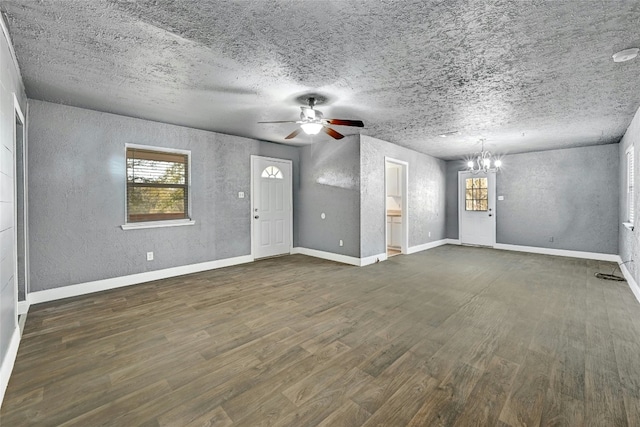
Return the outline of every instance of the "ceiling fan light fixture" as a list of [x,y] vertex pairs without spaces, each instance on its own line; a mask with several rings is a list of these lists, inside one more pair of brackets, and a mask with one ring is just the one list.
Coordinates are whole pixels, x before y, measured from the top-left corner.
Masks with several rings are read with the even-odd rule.
[[318,123],[304,123],[300,125],[302,126],[301,127],[304,132],[309,135],[314,135],[318,134],[321,130],[323,126],[322,124]]
[[630,48],[618,52],[613,55],[612,57],[615,63],[616,62],[625,62],[633,59],[637,57],[640,50],[639,48]]

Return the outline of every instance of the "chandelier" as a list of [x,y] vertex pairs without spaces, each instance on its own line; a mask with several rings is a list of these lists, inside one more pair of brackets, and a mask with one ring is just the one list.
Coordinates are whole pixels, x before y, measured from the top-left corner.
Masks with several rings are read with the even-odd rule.
[[502,164],[501,160],[497,159],[494,160],[490,152],[484,150],[484,139],[481,139],[481,152],[473,154],[473,159],[467,162],[468,171],[474,174],[491,172],[500,170]]

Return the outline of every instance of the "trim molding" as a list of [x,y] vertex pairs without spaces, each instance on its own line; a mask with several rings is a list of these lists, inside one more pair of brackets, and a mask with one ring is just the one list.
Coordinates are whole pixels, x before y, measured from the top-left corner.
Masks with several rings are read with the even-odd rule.
[[29,293],[28,300],[30,304],[35,304],[88,294],[151,281],[210,270],[246,263],[254,261],[250,255],[236,257],[164,269],[100,280],[34,292]]
[[365,266],[387,260],[387,254],[383,253],[363,258],[354,257],[323,251],[301,247],[295,247],[291,250],[291,254],[300,254],[347,264],[357,266]]
[[382,253],[380,254],[379,254],[363,258],[360,258],[360,266],[365,266],[377,263],[378,262],[386,261],[388,258],[386,253]]
[[618,264],[620,265],[620,269],[628,284],[632,292],[636,298],[640,304],[640,287],[633,277],[631,273],[626,266],[627,265],[622,264],[622,260],[619,256]]
[[314,257],[338,262],[352,265],[356,266],[360,266],[361,259],[359,258],[334,253],[301,247],[295,247],[291,249],[291,254],[300,254]]
[[458,239],[457,243],[453,243],[454,239],[442,239],[418,245],[409,247],[407,253],[407,254],[411,254],[422,251],[448,244],[460,244]]
[[586,259],[590,259],[603,261],[618,262],[620,258],[618,255],[577,251],[569,250],[547,248],[524,246],[498,243],[493,246],[494,249],[541,254]]
[[18,301],[18,307],[17,305],[18,311],[18,316],[28,313],[29,307],[30,307],[29,294],[27,294],[26,299],[25,301]]
[[16,359],[20,342],[21,335],[20,332],[20,328],[16,325],[14,330],[5,356],[0,367],[0,407],[2,404],[3,400]]

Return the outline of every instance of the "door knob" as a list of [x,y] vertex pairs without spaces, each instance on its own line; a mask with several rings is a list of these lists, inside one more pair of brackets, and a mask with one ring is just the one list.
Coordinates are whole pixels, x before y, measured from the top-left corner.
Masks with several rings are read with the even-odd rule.
[[257,215],[254,216],[255,219],[259,219],[259,216]]

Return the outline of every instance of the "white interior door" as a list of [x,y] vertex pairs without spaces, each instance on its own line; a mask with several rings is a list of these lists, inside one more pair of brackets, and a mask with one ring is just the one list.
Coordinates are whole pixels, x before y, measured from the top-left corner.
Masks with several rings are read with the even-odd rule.
[[459,237],[462,244],[489,246],[494,246],[496,242],[496,177],[495,172],[473,174],[465,171],[459,171]]
[[254,258],[261,258],[290,253],[291,249],[292,219],[291,195],[292,191],[292,165],[291,161],[256,156],[252,156],[252,191],[251,195],[252,205],[252,246]]

